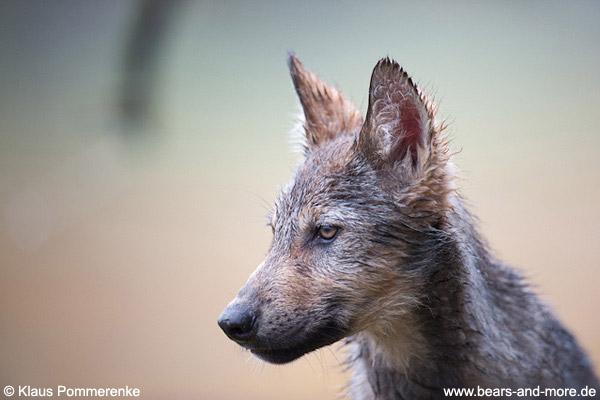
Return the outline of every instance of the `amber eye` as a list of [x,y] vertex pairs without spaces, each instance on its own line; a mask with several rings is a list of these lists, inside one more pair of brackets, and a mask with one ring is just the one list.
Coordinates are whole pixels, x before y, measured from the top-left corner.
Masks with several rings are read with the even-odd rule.
[[319,227],[318,232],[318,236],[322,239],[328,241],[332,240],[338,232],[338,228],[330,226],[331,225],[323,225]]

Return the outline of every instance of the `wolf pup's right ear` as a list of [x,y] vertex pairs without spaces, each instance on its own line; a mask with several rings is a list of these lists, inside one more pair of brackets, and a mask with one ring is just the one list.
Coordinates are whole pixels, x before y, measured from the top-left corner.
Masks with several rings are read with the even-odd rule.
[[356,107],[344,98],[340,91],[332,87],[322,80],[315,74],[305,69],[302,64],[293,53],[288,53],[288,64],[292,80],[303,110],[304,118],[303,126],[305,135],[304,152],[309,152],[311,148],[317,147],[341,134],[348,133],[353,134],[362,128],[362,117]]
[[388,58],[384,58],[378,62],[373,71],[370,84],[368,109],[366,118],[359,137],[359,145],[363,153],[379,167],[399,167],[405,171],[415,170],[421,164],[429,153],[434,133],[434,110],[431,109],[408,74],[400,67],[398,63]]

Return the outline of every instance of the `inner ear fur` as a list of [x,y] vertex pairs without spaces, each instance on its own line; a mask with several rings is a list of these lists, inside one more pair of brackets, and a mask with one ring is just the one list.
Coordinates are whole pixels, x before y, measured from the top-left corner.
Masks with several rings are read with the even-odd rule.
[[413,167],[417,166],[431,144],[433,136],[434,113],[430,109],[416,86],[406,72],[400,67],[398,63],[388,58],[384,58],[378,62],[373,71],[370,84],[369,95],[369,104],[366,118],[359,137],[361,148],[370,158],[379,164],[385,164],[410,163]]

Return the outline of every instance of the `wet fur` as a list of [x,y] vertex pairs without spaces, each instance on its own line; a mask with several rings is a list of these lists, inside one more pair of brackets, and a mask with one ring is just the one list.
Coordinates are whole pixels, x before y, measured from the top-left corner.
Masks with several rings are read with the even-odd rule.
[[[269,221],[275,235],[267,256],[232,303],[252,308],[258,319],[258,332],[252,341],[242,344],[259,357],[274,363],[287,363],[310,351],[346,338],[352,375],[347,391],[353,399],[442,399],[442,387],[599,387],[588,359],[569,332],[563,328],[546,305],[534,295],[517,271],[491,256],[455,186],[455,173],[443,125],[435,118],[436,108],[394,61],[382,59],[375,68],[371,81],[368,113],[365,118],[339,92],[305,69],[292,54],[288,60],[292,77],[304,111],[304,159],[288,186],[281,193]],[[314,233],[324,224],[340,227],[334,241],[326,243]]]

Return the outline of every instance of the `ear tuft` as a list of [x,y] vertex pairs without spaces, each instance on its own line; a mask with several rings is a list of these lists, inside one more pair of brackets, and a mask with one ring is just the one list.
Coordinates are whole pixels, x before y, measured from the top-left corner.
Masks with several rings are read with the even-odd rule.
[[305,151],[309,151],[313,147],[317,147],[341,134],[348,133],[353,133],[362,127],[362,118],[356,107],[345,99],[339,90],[332,87],[322,80],[315,74],[305,69],[302,64],[293,53],[288,53],[288,65],[293,83],[301,104],[304,115],[304,128],[306,140]]
[[426,147],[430,144],[433,131],[433,114],[428,107],[427,103],[412,80],[398,63],[386,57],[378,62],[373,71],[370,84],[369,103],[366,119],[360,135],[361,146],[370,156],[380,162],[390,164],[401,163],[409,159],[412,165],[416,166]]

